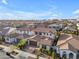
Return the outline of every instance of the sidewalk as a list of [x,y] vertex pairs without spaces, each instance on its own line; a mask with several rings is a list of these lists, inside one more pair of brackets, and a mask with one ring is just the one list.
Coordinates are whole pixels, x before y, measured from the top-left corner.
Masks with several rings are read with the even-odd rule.
[[[26,58],[27,59],[27,57],[29,57],[30,56],[36,58],[36,55],[26,52],[19,50],[15,49],[14,51],[19,52],[19,54],[14,57],[16,57],[23,56],[21,57],[26,57]],[[4,51],[7,52],[11,51],[10,47],[5,46],[1,45],[0,46],[0,47],[4,48]],[[47,59],[49,58],[39,57],[39,59]]]

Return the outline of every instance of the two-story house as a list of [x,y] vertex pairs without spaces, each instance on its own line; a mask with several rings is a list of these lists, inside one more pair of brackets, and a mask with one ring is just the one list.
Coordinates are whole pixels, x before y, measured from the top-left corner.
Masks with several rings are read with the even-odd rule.
[[63,27],[64,29],[64,25],[65,24],[56,23],[48,25],[48,28],[54,29],[53,28],[57,30],[57,31],[62,29]]
[[33,46],[39,48],[43,48],[49,50],[51,49],[53,44],[54,44],[54,40],[51,39],[51,38],[43,36],[37,35],[35,35],[29,38],[28,39],[28,45]]
[[78,47],[79,43],[79,36],[74,36],[67,34],[61,34],[57,44],[57,53],[61,54],[60,55],[60,57],[65,57],[67,59],[79,59],[79,45]]
[[14,34],[16,29],[17,28],[8,28],[10,27],[6,28],[3,29],[1,34],[4,39],[5,42],[10,43],[17,42],[15,36],[18,36]]
[[34,28],[26,27],[21,27],[23,28],[18,28],[16,29],[16,33],[21,34],[33,35],[32,30]]
[[53,39],[55,39],[55,33],[58,32],[54,29],[46,28],[37,28],[31,31],[35,34],[33,35],[39,35],[49,37]]

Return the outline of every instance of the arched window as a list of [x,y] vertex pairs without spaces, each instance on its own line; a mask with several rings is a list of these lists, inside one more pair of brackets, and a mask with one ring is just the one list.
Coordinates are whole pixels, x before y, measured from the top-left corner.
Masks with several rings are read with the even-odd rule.
[[62,58],[66,59],[66,52],[64,50]]
[[69,59],[73,59],[73,55],[74,57],[73,53],[70,53],[69,55]]
[[77,59],[79,59],[79,50],[77,53]]

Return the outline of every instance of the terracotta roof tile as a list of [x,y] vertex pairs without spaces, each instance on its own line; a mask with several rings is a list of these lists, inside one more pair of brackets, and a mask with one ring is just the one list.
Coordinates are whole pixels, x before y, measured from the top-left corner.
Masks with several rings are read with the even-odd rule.
[[58,41],[57,46],[61,49],[67,49],[72,51],[76,51],[79,50],[79,45],[78,47],[79,43],[79,36],[72,36],[72,37],[68,39],[68,38],[63,39],[65,38],[61,39],[61,37]]
[[40,44],[47,45],[51,46],[54,42],[54,40],[50,38],[43,36],[36,35],[36,36],[28,40],[39,42]]
[[43,32],[52,33],[56,33],[56,30],[55,29],[45,28],[37,28],[32,31],[39,32]]

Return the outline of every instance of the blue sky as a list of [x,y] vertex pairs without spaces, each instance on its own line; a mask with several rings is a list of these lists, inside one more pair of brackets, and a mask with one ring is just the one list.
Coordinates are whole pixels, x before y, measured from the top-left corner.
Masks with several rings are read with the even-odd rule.
[[45,19],[60,18],[74,18],[79,16],[79,0],[0,0],[0,19]]

